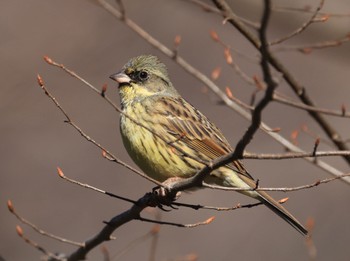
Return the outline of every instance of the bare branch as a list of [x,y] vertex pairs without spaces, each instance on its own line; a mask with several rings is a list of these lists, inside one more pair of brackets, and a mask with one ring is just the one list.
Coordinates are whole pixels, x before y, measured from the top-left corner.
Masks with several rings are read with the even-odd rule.
[[112,233],[118,228],[124,224],[134,219],[138,219],[141,211],[150,205],[154,205],[155,195],[151,193],[147,193],[146,195],[141,198],[129,209],[114,217],[109,221],[106,224],[102,230],[98,234],[94,236],[89,240],[85,241],[84,246],[79,248],[67,257],[67,261],[84,260],[88,252],[103,242],[110,240]]
[[214,219],[214,217],[211,217],[204,221],[191,224],[185,224],[170,222],[163,221],[150,219],[141,217],[139,217],[138,220],[147,222],[152,223],[164,225],[168,225],[173,226],[185,228],[192,228],[203,225],[207,225],[211,223]]
[[[280,72],[284,79],[303,102],[308,105],[315,107],[314,103],[311,99],[307,94],[305,88],[301,85],[298,82],[293,76],[285,67],[274,55],[270,53],[269,61],[274,68],[279,72]],[[256,49],[260,48],[260,41],[254,36],[250,32],[237,18],[230,7],[225,0],[213,0],[217,7],[222,11],[222,15],[226,18],[229,18],[232,25],[247,38],[247,39]],[[340,150],[349,150],[348,146],[347,146],[338,133],[329,123],[323,116],[316,112],[310,111],[309,113],[326,133],[327,135]],[[293,151],[297,151],[301,152],[301,149],[281,138],[281,136],[271,132],[267,132],[268,134],[276,139],[285,146],[289,149]],[[326,170],[333,175],[341,175],[341,171],[336,170],[334,167],[329,165],[324,162],[318,162],[317,166]],[[344,156],[343,158],[347,160],[348,163],[350,163],[350,156]],[[341,179],[348,184],[350,184],[350,179]],[[265,130],[270,128],[263,124],[261,125],[266,126]],[[237,109],[238,113],[240,111]],[[223,99],[225,102],[227,101]]]
[[[311,15],[314,11],[307,7],[302,8],[288,7],[280,7],[276,6],[272,8],[274,9],[272,10],[279,12],[287,12],[306,13],[311,13]],[[342,14],[338,13],[319,12],[319,15],[332,17],[339,18],[346,18],[350,17],[350,13],[346,13]]]
[[[311,98],[310,98],[305,89],[286,68],[273,54],[269,53],[269,61],[274,68],[279,72],[280,72],[284,79],[298,96],[302,102],[310,106],[315,107],[315,104]],[[222,11],[222,15],[229,20],[230,23],[257,49],[259,49],[261,44],[259,40],[247,29],[243,23],[241,23],[230,7],[225,0],[213,0],[217,7]],[[315,120],[324,131],[327,135],[337,147],[340,150],[350,150],[346,144],[342,139],[340,135],[323,116],[318,113],[319,112],[309,111],[309,113]],[[350,164],[350,156],[344,156],[343,158]],[[346,38],[349,40],[349,37]]]
[[338,39],[332,40],[328,40],[311,44],[301,45],[303,46],[282,46],[273,50],[280,52],[283,51],[298,51],[305,54],[310,54],[312,51],[317,50],[335,47],[337,47],[341,45],[350,41],[350,35],[348,34]]
[[82,248],[83,244],[81,243],[66,239],[62,237],[57,236],[47,232],[37,226],[24,218],[17,213],[15,209],[11,200],[8,200],[7,204],[8,208],[8,209],[18,220],[24,224],[29,226],[30,227],[35,231],[40,234],[64,243],[71,244],[69,245],[81,246]]
[[208,188],[221,190],[230,191],[272,191],[289,192],[302,190],[312,188],[318,186],[318,185],[328,183],[344,177],[349,177],[350,173],[346,173],[348,174],[343,174],[336,177],[315,181],[315,182],[310,184],[298,186],[296,187],[266,188],[261,187],[253,188],[246,188],[226,187],[220,186],[204,183],[203,186]]
[[346,156],[350,155],[350,151],[316,151],[318,152],[296,153],[291,153],[293,152],[282,154],[267,154],[261,153],[257,154],[245,152],[244,151],[243,158],[248,159],[272,160],[292,159],[301,158],[312,158],[319,157],[340,156]]
[[[234,110],[246,119],[250,120],[251,116],[246,110],[234,102],[212,81],[205,75],[192,66],[181,57],[177,55],[174,61],[190,74],[196,78],[208,87],[230,108]],[[122,20],[120,12],[104,0],[98,0],[102,7],[112,14],[115,18],[123,22],[143,39],[167,56],[173,59],[174,54],[171,50],[154,38],[129,18]],[[302,150],[277,133],[270,131],[272,128],[262,122],[261,126],[264,131],[271,137],[288,149],[288,150],[296,152],[303,152]],[[243,34],[254,46],[259,47],[259,44],[256,37],[247,30],[239,21],[233,20],[233,23],[238,26]],[[335,176],[343,174],[342,172],[334,167],[322,161],[317,161],[316,166]],[[296,84],[296,82],[292,76],[283,67],[279,69],[285,78],[286,77]],[[235,17],[232,11],[227,9],[225,13],[232,13],[231,21]],[[350,184],[350,179],[341,179],[348,184]],[[221,8],[226,8],[227,4],[222,0],[216,0],[221,2],[226,6]],[[310,162],[315,163],[307,159]]]
[[307,105],[303,103],[296,102],[289,99],[285,98],[280,95],[276,93],[275,92],[273,99],[278,102],[284,104],[289,105],[293,107],[309,111],[312,111],[321,113],[329,115],[347,118],[350,118],[350,113],[345,111],[346,110],[334,110],[317,107]]
[[154,228],[153,228],[145,234],[138,237],[129,243],[123,248],[119,251],[113,256],[113,260],[121,260],[121,259],[125,254],[129,252],[138,245],[146,241],[147,239],[152,238],[153,238],[154,234]]
[[320,0],[318,7],[316,9],[308,21],[305,22],[302,26],[298,28],[293,32],[279,39],[274,40],[270,42],[270,45],[274,45],[279,44],[301,33],[308,28],[311,24],[315,22],[323,21],[325,20],[317,20],[316,17],[321,9],[322,9],[325,0]]
[[[55,97],[49,92],[45,86],[44,82],[40,75],[37,76],[38,82],[40,86],[44,91],[47,96],[53,101],[56,106],[63,114],[66,118],[66,122],[79,132],[79,134],[85,138],[88,141],[107,153],[110,157],[114,159],[115,162],[121,165],[137,174],[146,179],[160,186],[161,186],[161,183],[149,177],[140,171],[132,167],[115,156],[100,144],[98,143],[84,132],[80,127],[73,122],[67,113],[59,103]],[[93,86],[91,87],[95,89]]]
[[[62,64],[57,63],[50,58],[46,56],[44,58],[46,62],[47,62],[51,65],[58,67],[66,72],[75,78],[82,82],[92,90],[97,93],[101,95],[113,108],[121,114],[125,115],[125,116],[136,124],[152,133],[154,135],[173,147],[182,154],[187,157],[197,161],[205,165],[209,163],[196,157],[189,154],[175,144],[174,144],[176,140],[166,140],[164,137],[143,124],[133,117],[125,113],[107,97],[103,90],[100,91],[95,87],[87,81],[71,70],[66,67]],[[112,157],[116,163],[123,165],[121,160],[112,155],[111,153],[106,150],[102,148],[102,146],[93,141],[76,125],[70,121],[66,121],[71,125],[78,130],[79,133],[91,142],[106,152],[110,156],[109,161]],[[43,88],[44,84],[42,78],[41,80],[42,86],[38,80],[40,86]],[[153,180],[144,176],[155,184],[155,180],[151,181]],[[139,174],[142,172],[134,172]],[[156,183],[157,185],[161,185],[160,183]],[[66,112],[65,114],[66,118],[67,116]],[[128,168],[133,168],[129,166]]]
[[48,257],[53,261],[64,261],[66,260],[64,256],[58,255],[56,255],[48,251],[37,243],[33,241],[24,235],[22,228],[20,226],[16,226],[16,231],[17,233],[25,242],[33,247],[44,254]]
[[263,109],[272,101],[273,94],[276,87],[276,84],[273,79],[269,67],[269,56],[268,43],[266,37],[266,32],[268,23],[270,16],[270,0],[265,0],[264,10],[261,22],[261,27],[259,31],[259,36],[261,43],[260,49],[261,57],[261,65],[264,77],[264,80],[267,85],[264,98],[261,100],[252,113],[252,117],[251,124],[248,129],[243,136],[236,146],[234,152],[239,159],[243,156],[244,150],[247,145],[251,140],[256,131],[259,129],[261,123],[262,113]]
[[[193,3],[197,5],[203,9],[205,11],[213,13],[220,14],[220,10],[210,5],[205,3],[200,0],[186,0]],[[259,28],[259,24],[255,22],[253,22],[249,20],[242,17],[239,17],[239,18],[242,22],[255,29],[257,29]],[[224,23],[226,22],[226,18],[223,22]]]
[[195,210],[203,209],[219,211],[229,211],[236,210],[242,208],[251,208],[259,205],[263,205],[263,203],[262,202],[258,202],[253,204],[250,204],[242,205],[239,203],[234,206],[230,207],[224,207],[208,206],[196,204],[197,205],[191,204],[181,203],[177,202],[173,202],[172,205],[178,206],[191,208]]
[[135,204],[137,202],[135,201],[125,197],[119,196],[115,194],[108,192],[92,186],[88,184],[77,181],[68,177],[64,175],[63,171],[58,167],[57,170],[59,176],[63,179],[69,182],[80,186],[84,188],[90,189],[96,192],[102,193],[112,197],[117,198],[124,201]]

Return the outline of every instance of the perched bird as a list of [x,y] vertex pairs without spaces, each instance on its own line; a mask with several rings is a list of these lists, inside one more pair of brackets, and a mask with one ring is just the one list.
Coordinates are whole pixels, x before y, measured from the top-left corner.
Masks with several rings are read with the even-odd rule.
[[[157,57],[149,55],[143,55],[132,59],[125,65],[119,73],[114,74],[109,77],[118,82],[122,108],[123,112],[120,119],[120,129],[124,145],[134,162],[149,176],[161,182],[173,177],[184,178],[191,177],[204,167],[203,162],[212,160],[234,151],[221,131],[198,110],[182,98],[170,81],[166,66],[159,61]],[[205,182],[229,187],[250,188],[256,188],[256,183],[253,178],[246,170],[240,161],[234,161],[229,164],[215,170],[206,178]],[[291,225],[303,235],[307,235],[308,231],[282,206],[264,191],[252,191],[239,191],[244,194],[260,201]]]

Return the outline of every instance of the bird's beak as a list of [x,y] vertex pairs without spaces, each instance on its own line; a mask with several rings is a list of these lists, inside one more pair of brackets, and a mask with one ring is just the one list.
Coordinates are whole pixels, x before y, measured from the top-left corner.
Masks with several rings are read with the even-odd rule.
[[120,72],[115,74],[114,74],[110,76],[111,79],[119,83],[120,84],[130,83],[131,82],[131,78],[129,76],[122,72]]

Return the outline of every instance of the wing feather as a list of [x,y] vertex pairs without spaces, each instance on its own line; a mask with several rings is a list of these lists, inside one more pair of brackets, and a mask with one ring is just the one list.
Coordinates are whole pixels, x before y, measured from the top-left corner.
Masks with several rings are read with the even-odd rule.
[[[218,128],[213,124],[201,113],[191,105],[181,98],[174,98],[166,97],[159,100],[163,105],[158,107],[155,103],[154,109],[161,108],[164,110],[164,106],[168,107],[166,119],[168,124],[162,126],[167,126],[167,133],[174,137],[174,139],[185,143],[190,148],[195,151],[203,159],[211,160],[227,154],[233,151],[233,150],[224,136]],[[234,161],[230,164],[226,165],[227,167],[232,169],[238,173],[252,180],[254,180],[249,173],[248,173],[240,161]]]

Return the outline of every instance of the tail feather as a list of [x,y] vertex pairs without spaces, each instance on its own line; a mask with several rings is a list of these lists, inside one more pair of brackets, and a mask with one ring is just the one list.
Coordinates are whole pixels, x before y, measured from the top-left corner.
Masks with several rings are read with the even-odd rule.
[[301,233],[302,235],[307,236],[308,232],[304,226],[290,213],[282,206],[266,193],[260,193],[263,191],[259,191],[259,200],[263,203],[270,209],[288,223]]
[[[308,235],[308,232],[306,228],[288,211],[280,204],[270,196],[270,195],[263,191],[255,191],[254,195],[250,191],[247,193],[242,192],[247,195],[255,198],[259,200],[270,209],[288,223],[292,226],[303,235],[306,236]],[[255,185],[254,181],[244,176],[240,176],[241,180],[242,180],[249,186],[253,188]]]

